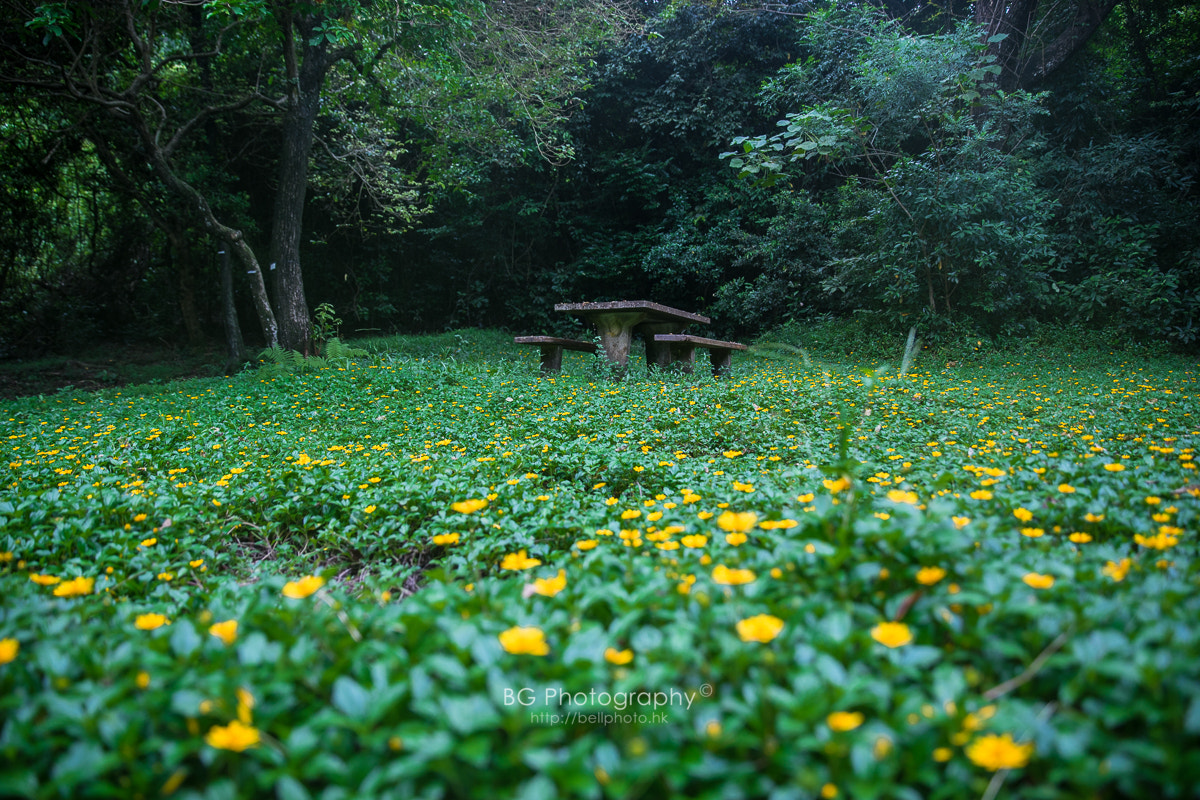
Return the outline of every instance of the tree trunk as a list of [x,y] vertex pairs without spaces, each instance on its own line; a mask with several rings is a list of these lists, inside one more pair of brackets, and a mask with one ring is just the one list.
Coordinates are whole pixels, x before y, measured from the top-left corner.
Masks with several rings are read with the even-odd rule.
[[[324,36],[316,45],[310,44],[316,18],[293,19],[290,15],[282,18],[285,40],[285,56],[290,85],[288,109],[283,124],[278,185],[275,198],[271,245],[274,296],[279,317],[281,347],[309,355],[311,347],[311,323],[304,290],[299,250],[301,239],[310,155],[323,84],[332,61]],[[303,55],[302,61],[297,61],[297,36]]]
[[226,354],[225,375],[232,375],[247,360],[243,338],[237,316],[234,298],[232,272],[232,260],[227,246],[219,251],[221,258],[221,312],[226,344]]
[[[1028,89],[1040,82],[1065,62],[1068,57],[1084,45],[1114,8],[1118,0],[1075,0],[1067,6],[1070,18],[1063,24],[1061,5],[1053,4],[1039,16],[1040,0],[977,0],[974,5],[976,21],[983,26],[985,41],[1003,33],[1005,38],[996,42],[988,41],[987,54],[995,57],[1002,72],[989,88],[1011,91],[1021,88]],[[1039,28],[1051,31],[1045,39],[1031,39]]]

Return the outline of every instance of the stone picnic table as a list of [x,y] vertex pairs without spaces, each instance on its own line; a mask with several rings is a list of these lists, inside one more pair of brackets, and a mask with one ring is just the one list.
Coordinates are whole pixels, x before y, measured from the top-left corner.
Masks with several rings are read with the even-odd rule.
[[605,355],[611,363],[622,369],[627,366],[633,332],[641,333],[645,339],[647,364],[665,368],[672,362],[671,345],[654,339],[657,334],[681,334],[686,327],[693,324],[711,324],[711,318],[649,301],[625,301],[562,303],[554,305],[555,312],[572,314],[588,320],[596,327]]

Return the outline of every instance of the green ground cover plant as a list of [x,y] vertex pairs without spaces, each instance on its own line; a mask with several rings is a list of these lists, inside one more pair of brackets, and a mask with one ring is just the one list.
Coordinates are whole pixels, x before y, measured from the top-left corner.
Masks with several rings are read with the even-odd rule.
[[346,366],[33,397],[0,403],[5,452],[0,521],[0,795],[29,797],[332,798],[480,797],[1016,798],[1189,796],[1200,781],[1200,571],[1194,539],[1200,418],[1194,361],[1080,349],[1009,355],[974,348],[951,362],[924,360],[902,379],[868,350],[824,361],[782,344],[738,360],[731,380],[632,372],[622,382],[603,378],[590,358],[569,354],[561,377],[540,378],[535,353],[504,350],[501,335],[461,333],[424,347],[375,346]]

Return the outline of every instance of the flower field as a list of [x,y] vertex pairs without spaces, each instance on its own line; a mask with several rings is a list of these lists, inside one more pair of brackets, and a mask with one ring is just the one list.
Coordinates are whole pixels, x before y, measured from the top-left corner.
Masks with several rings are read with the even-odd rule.
[[236,798],[641,797],[738,798],[1189,797],[1200,782],[1200,576],[1195,535],[1200,411],[1194,362],[1100,353],[978,357],[948,368],[925,362],[905,378],[869,359],[814,363],[762,350],[737,362],[732,380],[634,374],[619,382],[602,378],[590,356],[570,355],[561,378],[538,378],[535,353],[510,354],[481,340],[467,356],[414,358],[385,353],[333,368],[0,401],[5,453],[0,528],[0,797]]

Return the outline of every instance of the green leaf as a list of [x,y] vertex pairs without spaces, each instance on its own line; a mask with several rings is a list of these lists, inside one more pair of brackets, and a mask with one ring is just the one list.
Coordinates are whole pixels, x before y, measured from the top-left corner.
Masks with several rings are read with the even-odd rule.
[[370,694],[350,676],[338,676],[333,685],[331,704],[345,715],[355,720],[361,720],[366,717],[370,704]]

